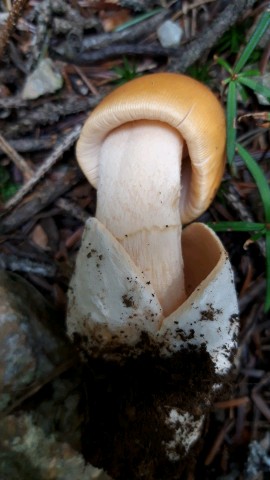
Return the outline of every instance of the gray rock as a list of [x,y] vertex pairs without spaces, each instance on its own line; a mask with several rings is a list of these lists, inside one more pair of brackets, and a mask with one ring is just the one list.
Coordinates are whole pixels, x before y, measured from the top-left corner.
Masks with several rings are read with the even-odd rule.
[[82,388],[83,383],[80,365],[75,366],[63,375],[54,379],[50,384],[50,388],[46,390],[43,394],[39,396],[39,402],[35,401],[29,403],[35,407],[31,412],[31,417],[34,424],[40,426],[46,435],[54,434],[56,441],[69,443],[72,448],[79,451],[81,448],[81,430],[84,419],[81,406],[81,398],[83,393]]
[[27,390],[38,383],[44,382],[57,366],[70,359],[74,354],[64,333],[64,324],[62,332],[56,314],[48,303],[35,288],[21,277],[15,274],[0,270],[0,411],[4,409],[11,403],[25,394]]
[[1,11],[0,16],[0,24],[1,26],[4,25],[8,18],[9,14],[7,13],[2,13]]
[[179,46],[180,44],[183,33],[183,31],[179,24],[176,23],[170,20],[167,20],[161,24],[157,31],[157,34],[159,41],[164,48],[171,48]]
[[24,480],[28,479],[35,480],[110,480],[108,476],[102,471],[90,465],[86,465],[82,456],[66,443],[61,443],[56,441],[53,435],[47,436],[44,434],[43,430],[34,424],[30,415],[23,414],[19,416],[9,416],[3,419],[0,423],[0,476],[1,480]]
[[35,70],[28,76],[21,95],[23,99],[35,99],[43,95],[53,93],[60,89],[63,84],[63,79],[60,73],[56,68],[52,60],[47,58],[40,61],[37,66]]
[[266,436],[260,443],[255,440],[250,443],[249,448],[249,454],[246,467],[245,478],[248,480],[256,480],[260,478],[263,479],[264,477],[264,472],[270,472],[270,457],[269,453],[270,435],[268,431]]

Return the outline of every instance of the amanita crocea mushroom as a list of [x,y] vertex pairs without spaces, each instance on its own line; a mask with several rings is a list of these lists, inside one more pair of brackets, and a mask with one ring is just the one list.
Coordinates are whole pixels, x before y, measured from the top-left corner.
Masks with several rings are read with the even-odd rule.
[[[105,371],[109,364],[119,365],[120,378],[132,359],[132,375],[136,376],[136,361],[141,375],[143,371],[142,362],[149,376],[156,368],[178,376],[174,386],[176,399],[163,398],[163,411],[154,385],[147,394],[147,403],[152,398],[148,413],[155,416],[158,410],[160,420],[167,433],[155,445],[157,460],[150,447],[151,463],[147,462],[138,446],[151,432],[135,433],[134,463],[118,454],[119,448],[114,448],[115,458],[95,452],[98,458],[115,478],[163,479],[160,465],[170,464],[174,470],[170,478],[179,475],[179,465],[201,433],[204,416],[216,391],[230,370],[238,325],[237,318],[237,303],[232,272],[227,255],[220,241],[208,227],[199,223],[190,224],[182,232],[182,225],[191,222],[207,209],[217,190],[224,170],[225,130],[224,113],[218,101],[208,88],[194,80],[182,75],[162,73],[142,77],[120,87],[103,100],[85,123],[77,147],[78,162],[90,183],[97,188],[97,202],[96,217],[87,221],[70,289],[67,322],[69,336],[77,341],[91,359],[102,360]],[[197,371],[207,386],[206,391],[201,385],[185,386],[181,380],[183,368]],[[161,428],[154,421],[153,432]],[[194,401],[187,405],[189,392]],[[140,412],[135,404],[136,414],[140,422]],[[178,399],[180,386],[182,400]],[[142,473],[142,463],[146,472]]]

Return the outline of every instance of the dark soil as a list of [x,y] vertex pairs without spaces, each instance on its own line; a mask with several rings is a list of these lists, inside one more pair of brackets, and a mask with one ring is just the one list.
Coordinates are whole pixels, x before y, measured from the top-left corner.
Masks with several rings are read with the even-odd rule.
[[[179,461],[171,461],[166,453],[166,444],[174,439],[174,431],[168,423],[169,412],[173,409],[182,412],[189,412],[196,419],[208,411],[213,397],[212,386],[218,381],[211,358],[204,348],[197,350],[193,348],[176,353],[168,358],[161,358],[148,352],[135,359],[128,359],[121,365],[100,359],[90,359],[85,369],[85,411],[87,419],[83,435],[83,450],[85,458],[94,465],[104,468],[115,480],[153,480],[178,479],[188,460],[191,461],[192,452],[186,455],[184,446],[180,444],[176,448]],[[190,433],[187,426],[186,434]]]

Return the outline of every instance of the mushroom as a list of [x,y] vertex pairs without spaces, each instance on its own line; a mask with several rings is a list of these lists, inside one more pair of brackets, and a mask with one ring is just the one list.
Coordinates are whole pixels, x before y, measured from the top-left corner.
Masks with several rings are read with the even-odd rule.
[[176,309],[186,298],[181,241],[182,223],[188,223],[198,217],[208,206],[215,194],[224,170],[225,124],[223,111],[218,101],[208,89],[196,81],[182,75],[163,73],[141,78],[127,84],[116,90],[104,100],[89,118],[84,127],[77,148],[78,161],[90,183],[98,189],[96,218],[104,225],[124,247],[132,259],[152,284],[166,316]]
[[[152,356],[170,360],[188,350],[206,353],[211,361],[216,377],[204,395],[204,411],[196,414],[196,408],[188,408],[183,404],[170,406],[164,423],[173,431],[171,440],[164,443],[168,459],[174,462],[184,457],[179,452],[179,443],[186,454],[201,432],[205,413],[215,393],[232,367],[232,354],[236,346],[236,335],[238,330],[237,303],[232,270],[225,250],[217,236],[205,225],[198,223],[189,224],[182,232],[182,225],[190,223],[206,210],[214,197],[224,172],[225,146],[225,123],[223,109],[210,90],[195,80],[179,74],[160,73],[136,79],[118,88],[104,99],[86,121],[77,145],[78,162],[86,177],[97,190],[97,203],[96,216],[87,221],[70,288],[67,324],[69,337],[78,341],[90,358],[101,358],[106,362],[118,362],[122,365],[129,358],[137,359],[147,351]],[[124,472],[131,480],[131,472]]]

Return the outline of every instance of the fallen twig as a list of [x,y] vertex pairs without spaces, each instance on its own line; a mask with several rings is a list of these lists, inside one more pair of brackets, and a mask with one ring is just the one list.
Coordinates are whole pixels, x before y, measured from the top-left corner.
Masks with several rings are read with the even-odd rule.
[[93,95],[97,96],[98,94],[98,92],[96,88],[89,78],[88,78],[78,66],[74,65],[74,69],[76,72],[81,78],[85,84],[92,93]]
[[56,264],[41,263],[27,258],[20,258],[15,255],[11,255],[4,253],[0,253],[0,268],[4,270],[10,270],[16,272],[33,273],[42,276],[52,278],[56,275]]
[[220,409],[224,409],[233,408],[237,407],[241,405],[245,405],[250,402],[250,399],[249,398],[245,396],[246,397],[234,398],[222,401],[216,402],[215,401],[214,407]]
[[89,217],[89,213],[88,213],[84,210],[79,205],[72,201],[64,198],[59,198],[61,199],[57,200],[56,205],[63,210],[67,212],[72,216],[77,219],[82,221],[84,224],[86,221]]
[[81,239],[84,229],[83,225],[82,227],[80,227],[67,239],[65,243],[65,247],[68,249],[71,249],[77,242],[81,241]]
[[219,450],[224,440],[225,435],[231,430],[234,425],[234,420],[228,419],[218,434],[211,449],[206,458],[204,462],[206,466],[210,465],[213,461]]
[[181,10],[174,15],[173,19],[175,20],[181,16],[183,15],[187,16],[188,12],[201,7],[206,4],[215,2],[217,0],[196,0],[192,3],[184,3],[182,10]]
[[77,139],[79,135],[81,130],[81,126],[77,125],[70,133],[66,135],[60,145],[56,146],[54,150],[37,170],[30,180],[19,190],[17,194],[8,201],[5,206],[5,210],[7,211],[16,206],[24,197],[41,179],[61,157],[66,150],[72,146]]
[[11,34],[13,30],[16,25],[17,21],[20,16],[23,9],[27,3],[28,0],[14,0],[13,4],[11,9],[7,20],[1,33],[0,34],[0,60],[3,55]]
[[[55,145],[57,141],[57,135],[53,134],[52,135],[48,135],[37,138],[33,137],[22,138],[16,139],[10,139],[8,143],[17,152],[35,152],[47,150],[52,149]],[[2,152],[1,143],[0,145],[0,155],[4,153],[4,149]]]
[[114,43],[118,43],[118,44],[127,42],[130,43],[134,42],[137,40],[141,40],[144,35],[148,35],[153,32],[155,32],[160,23],[163,22],[170,12],[167,10],[163,11],[145,21],[137,24],[132,27],[126,28],[120,32],[104,33],[97,35],[92,35],[88,37],[85,36],[82,41],[82,51],[89,50],[90,48],[97,49],[104,48],[113,44]]
[[23,173],[26,178],[30,178],[33,176],[34,172],[28,165],[27,163],[22,156],[18,154],[14,148],[7,142],[1,134],[0,135],[0,149],[12,160],[19,170]]
[[87,51],[80,53],[61,56],[61,59],[66,61],[71,62],[77,65],[89,65],[89,64],[106,60],[110,58],[117,57],[123,55],[130,55],[134,56],[141,55],[139,56],[148,55],[154,57],[164,57],[175,56],[178,49],[172,48],[166,48],[162,47],[157,44],[145,45],[147,44],[134,44],[128,43],[121,45],[111,45],[99,50],[92,49],[94,50]]
[[175,72],[185,71],[190,66],[196,62],[203,54],[207,50],[213,47],[217,41],[229,28],[235,24],[242,13],[253,6],[256,2],[256,0],[239,0],[236,2],[230,2],[225,8],[215,19],[212,24],[207,26],[196,39],[178,49],[176,53],[172,58],[169,64],[168,70]]
[[[62,99],[57,102],[45,102],[42,106],[30,109],[22,109],[19,114],[19,117],[15,123],[5,123],[1,133],[7,137],[11,137],[17,135],[28,132],[32,132],[37,126],[41,125],[54,124],[58,122],[60,118],[69,115],[76,114],[90,110],[100,102],[102,96],[89,96],[83,97],[74,95]],[[5,101],[0,102],[0,108],[9,108],[5,106]],[[19,104],[13,104],[15,108],[19,108],[22,106]]]
[[21,226],[39,212],[77,184],[83,177],[83,175],[79,169],[68,166],[65,168],[61,167],[56,171],[57,175],[53,180],[48,178],[44,180],[41,184],[36,187],[35,193],[27,202],[26,200],[10,213],[2,217],[0,221],[0,234],[5,234],[10,232]]
[[255,404],[262,414],[266,417],[269,422],[270,420],[270,409],[265,401],[259,393],[260,392],[262,388],[266,387],[270,382],[270,374],[268,373],[259,383],[252,391],[252,399]]

